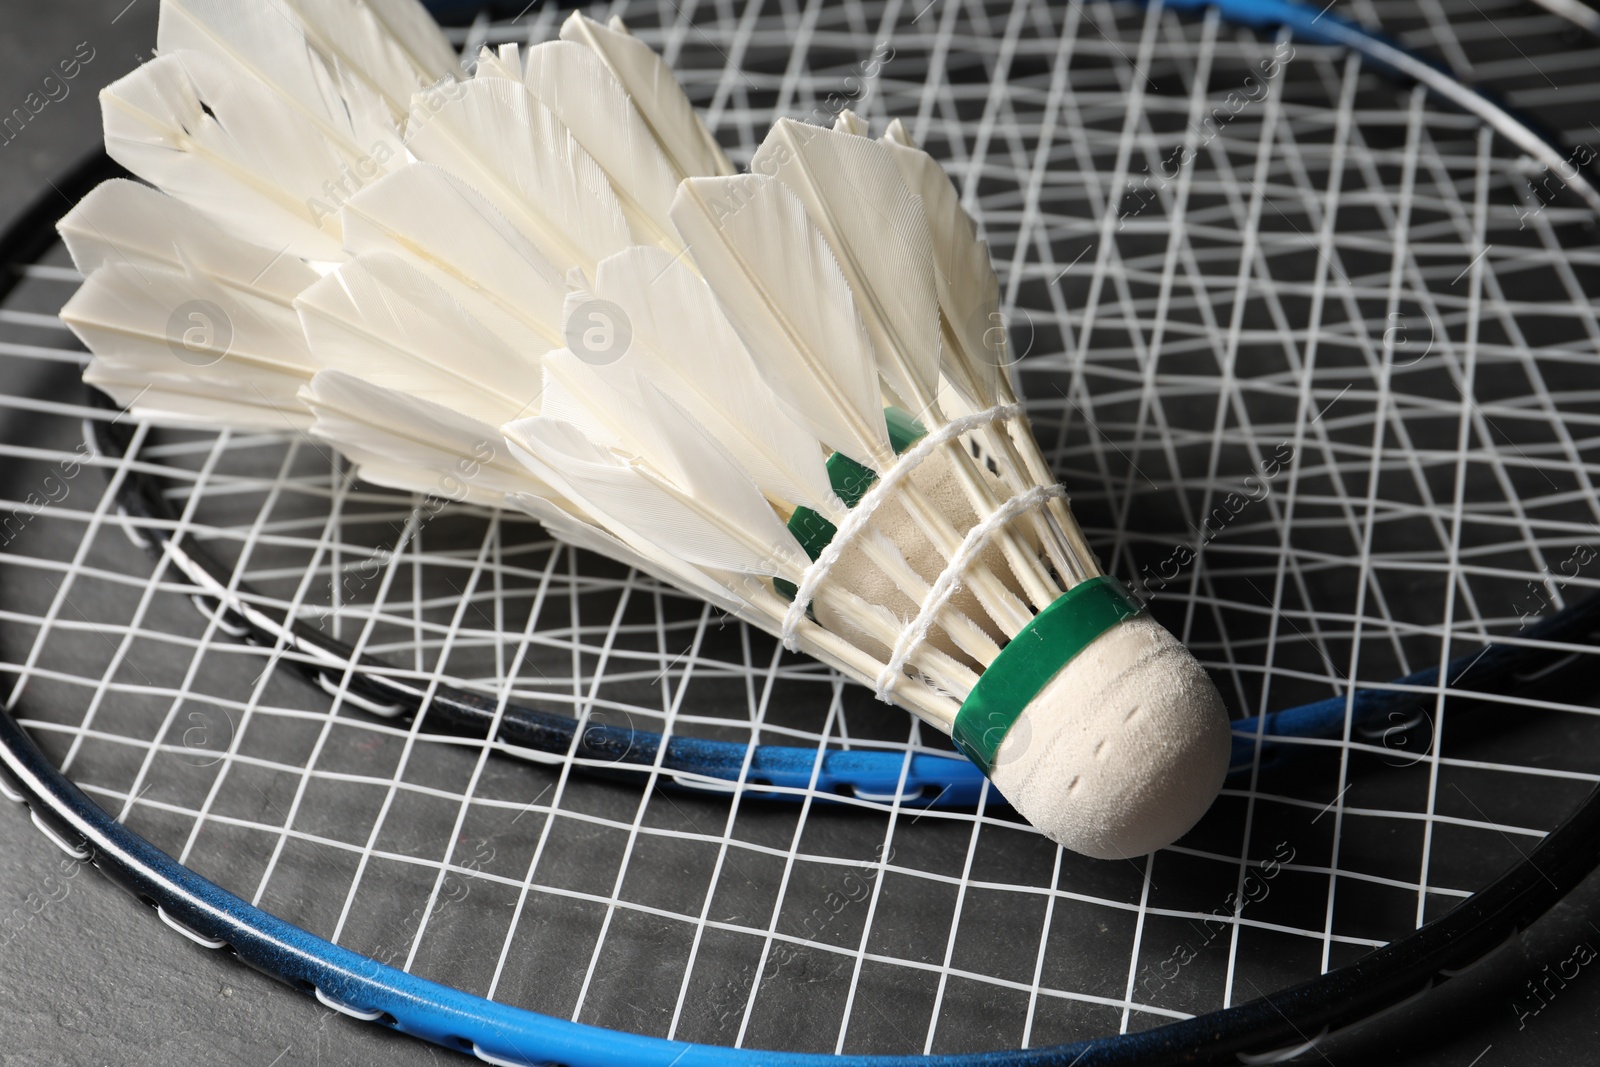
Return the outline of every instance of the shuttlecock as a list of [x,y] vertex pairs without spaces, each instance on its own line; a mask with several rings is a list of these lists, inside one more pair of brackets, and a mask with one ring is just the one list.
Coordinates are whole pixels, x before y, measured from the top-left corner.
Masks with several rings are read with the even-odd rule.
[[948,179],[897,122],[877,141],[847,112],[832,129],[780,120],[742,173],[737,174],[657,55],[621,28],[571,16],[556,42],[482,52],[467,72],[413,0],[162,0],[157,57],[102,93],[107,151],[149,185],[114,180],[93,191],[59,226],[86,281],[61,314],[95,355],[84,377],[148,419],[311,434],[338,446],[374,483],[525,509],[563,540],[616,557],[706,599],[832,665],[951,735],[1018,810],[1059,843],[1097,857],[1133,856],[1171,842],[1194,824],[1218,792],[1229,760],[1228,718],[1204,670],[1099,568],[1038,451],[1005,370],[995,273]]

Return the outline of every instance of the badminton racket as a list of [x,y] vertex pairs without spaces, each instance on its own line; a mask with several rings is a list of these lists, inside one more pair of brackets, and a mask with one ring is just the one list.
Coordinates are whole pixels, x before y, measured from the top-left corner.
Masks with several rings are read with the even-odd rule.
[[[1581,127],[1565,140],[1409,56],[1486,48],[1470,9],[1437,26],[1367,19],[1383,36],[1287,4],[1185,11],[1099,3],[1081,7],[853,7],[629,24],[668,55],[736,160],[746,157],[774,114],[900,116],[951,170],[991,244],[1005,287],[1009,339],[1034,424],[1101,556],[1211,668],[1237,716],[1235,776],[1210,817],[1178,846],[1116,871],[1047,846],[929,733],[758,634],[621,567],[557,547],[530,521],[376,491],[302,437],[164,432],[80,399],[67,337],[7,350],[46,415],[13,445],[5,663],[14,680],[5,764],[44,827],[157,905],[166,920],[353,1013],[504,1062],[771,1062],[746,1048],[904,1054],[1059,1045],[1036,1062],[1158,1062],[1272,1054],[1368,1016],[1481,955],[1553,901],[1594,862],[1587,738],[1594,574],[1595,266]],[[63,203],[56,198],[7,236],[7,260],[26,267],[11,299],[19,330],[73,287],[47,229]],[[547,38],[554,24],[542,16],[511,26],[476,23],[462,43]],[[644,996],[662,1018],[640,1025],[629,1008]]]

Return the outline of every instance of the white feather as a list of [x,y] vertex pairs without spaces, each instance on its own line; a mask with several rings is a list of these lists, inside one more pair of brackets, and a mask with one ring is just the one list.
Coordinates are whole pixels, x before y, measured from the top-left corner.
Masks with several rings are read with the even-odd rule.
[[737,526],[770,532],[776,516],[760,494],[730,494],[718,479],[730,480],[737,486],[750,482],[737,463],[682,411],[645,378],[631,373],[608,375],[564,349],[551,352],[545,363],[546,376],[542,415],[575,428],[598,447],[632,459],[636,465],[705,503],[727,497],[734,505],[734,514],[745,513]]
[[519,46],[516,42],[502,43],[497,50],[492,50],[486,45],[480,49],[473,72],[473,78],[496,77],[512,81],[522,81],[522,63]]
[[125,179],[112,179],[100,184],[56,224],[78,270],[87,276],[102,266],[150,266],[182,272],[186,264],[222,284],[289,306],[299,293],[320,276],[296,257],[234,238],[187,205],[148,186]]
[[417,89],[460,74],[458,59],[432,18],[415,0],[284,0],[318,49],[343,69],[350,71],[383,96],[397,117],[406,113]]
[[[757,534],[716,516],[714,509],[737,492],[737,482],[720,488],[716,500],[696,499],[642,465],[631,462],[597,446],[572,424],[550,417],[534,417],[504,427],[509,439],[527,454],[522,459],[538,475],[615,531],[633,539],[646,541],[672,557],[700,567],[757,575],[773,574],[775,557],[789,553],[804,558],[798,544],[769,509],[775,527],[765,543]],[[768,507],[748,481],[743,486],[761,507]]]
[[636,247],[611,257],[599,264],[594,295],[617,304],[629,317],[633,340],[623,359],[598,369],[603,377],[641,375],[654,382],[720,442],[768,495],[828,513],[841,506],[832,491],[820,443],[782,410],[769,385],[761,378],[741,340],[727,321],[707,284],[684,263],[660,249]]
[[388,175],[353,197],[344,209],[343,232],[349,253],[389,252],[408,260],[441,286],[472,315],[526,358],[534,358],[563,342],[561,328],[565,281],[532,243],[474,188],[439,167],[416,162]]
[[[95,355],[85,378],[140,414],[157,414],[156,396],[141,396],[142,386],[151,385],[170,411],[181,397],[184,421],[280,430],[306,423],[296,393],[313,369],[294,311],[276,301],[243,289],[223,286],[191,266],[177,272],[152,265],[105,265],[94,271],[63,308],[60,316]],[[228,408],[207,408],[210,401],[228,404]]]
[[575,265],[591,276],[598,261],[632,243],[626,219],[604,172],[556,117],[519,84],[498,78],[483,78],[456,87],[425,122],[415,123],[408,132],[408,147],[422,161],[436,164],[461,178],[485,196],[537,246],[554,267],[564,273]]
[[857,307],[873,341],[884,380],[905,407],[918,414],[932,402],[937,393],[939,369],[939,321],[927,222],[920,202],[907,187],[889,147],[860,136],[781,119],[776,122],[751,161],[751,171],[775,177],[793,191],[828,242],[855,295]]
[[568,349],[558,349],[548,353],[544,361],[544,383],[539,413],[573,426],[598,446],[617,452],[639,455],[642,447],[633,435],[638,395],[637,381],[630,377],[612,380],[599,376],[594,368],[577,359]]
[[304,431],[310,428],[311,418],[298,403],[289,408],[279,407],[246,389],[222,387],[220,383],[144,366],[112,364],[93,359],[84,374],[84,382],[103,391],[137,419],[181,427],[212,430],[228,429],[280,433],[287,430]]
[[498,427],[472,419],[422,397],[377,385],[341,371],[323,370],[301,389],[301,399],[316,417],[310,433],[331,443],[360,466],[361,476],[375,484],[490,505],[499,505],[507,494],[528,493],[551,495],[551,491],[510,454]]
[[883,139],[910,188],[920,196],[929,227],[937,293],[946,328],[960,347],[944,346],[943,370],[952,385],[975,410],[1008,400],[1011,394],[1004,367],[1002,339],[992,331],[1004,329],[1000,312],[998,283],[986,244],[978,239],[971,219],[961,205],[954,185],[934,158],[916,146],[898,118],[891,123]]
[[671,213],[727,317],[792,416],[825,444],[876,470],[894,461],[882,410],[875,355],[846,280],[826,242],[794,193],[776,180],[760,174],[723,178],[692,178],[681,185]]
[[753,574],[797,574],[808,558],[775,510],[731,454],[651,381],[640,377],[637,434],[643,445],[648,471],[658,470],[680,488],[693,505],[714,518],[723,529],[740,534],[742,540],[764,554],[762,564]]
[[371,252],[329,274],[303,293],[296,302],[311,352],[320,368],[344,370],[381,386],[427,397],[491,426],[538,409],[539,372],[464,311],[441,288],[397,256]]
[[595,52],[571,41],[550,41],[529,49],[522,74],[526,86],[569,130],[606,173],[639,243],[657,244],[675,253],[682,248],[668,215],[679,177],[620,82]]
[[[535,496],[522,495],[508,498],[508,503],[539,520],[553,537],[572,546],[597,553],[650,575],[660,581],[701,597],[722,610],[737,615],[749,606],[736,592],[683,561],[667,555],[654,545],[633,537],[625,532],[613,533],[564,511],[549,501]],[[512,443],[511,449],[528,464],[539,463],[525,450]]]
[[764,542],[776,536],[777,520],[771,507],[759,492],[730,492],[728,486],[755,488],[735,457],[653,382],[630,368],[617,372],[618,363],[599,369],[564,349],[551,352],[545,363],[546,379],[542,413],[572,425],[599,446],[634,457],[638,463],[701,502],[723,502],[716,510],[719,521],[731,522]]
[[[538,520],[554,538],[571,546],[599,554],[624,565],[638,569],[665,583],[698,594],[729,611],[737,611],[740,606],[732,602],[723,588],[683,562],[666,556],[653,546],[642,542],[629,542],[552,504],[549,500],[534,495],[519,495],[507,498],[507,503]],[[527,451],[512,445],[513,451],[526,458]]]
[[622,84],[680,179],[696,176],[731,175],[736,171],[694,110],[670,68],[653,50],[621,29],[620,22],[608,28],[575,11],[563,24],[560,36],[564,40],[582,44],[594,51]]
[[325,261],[342,259],[336,213],[316,210],[325,186],[358,161],[345,158],[299,115],[248,75],[201,53],[183,52],[162,56],[137,68],[101,93],[107,153],[137,175],[187,203],[238,237],[301,257]]
[[836,116],[833,128],[836,132],[858,136],[867,136],[869,132],[869,127],[866,121],[849,108],[840,111]]
[[363,0],[363,5],[375,20],[412,60],[418,70],[437,77],[447,73],[456,61],[456,52],[427,8],[417,0]]
[[392,113],[375,89],[350,73],[336,74],[312,45],[303,26],[290,8],[277,0],[257,0],[243,4],[229,0],[161,0],[157,54],[168,54],[185,50],[204,53],[249,74],[296,111],[322,135],[354,158],[370,160],[367,177],[375,177],[385,166],[404,158]]

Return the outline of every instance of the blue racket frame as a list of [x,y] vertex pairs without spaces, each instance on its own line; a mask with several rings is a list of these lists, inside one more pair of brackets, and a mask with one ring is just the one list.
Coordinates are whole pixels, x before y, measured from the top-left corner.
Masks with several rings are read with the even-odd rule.
[[163,920],[205,948],[229,952],[253,967],[298,989],[337,1011],[500,1064],[586,1067],[910,1067],[921,1064],[950,1067],[1098,1067],[1275,1061],[1311,1046],[1329,1034],[1422,993],[1480,960],[1562,898],[1600,863],[1600,789],[1510,871],[1442,917],[1343,968],[1246,1004],[1141,1032],[1039,1049],[950,1056],[864,1057],[779,1053],[693,1044],[600,1029],[489,1001],[401,971],[318,937],[259,909],[191,871],[116,821],[62,775],[9,715],[0,712],[0,779],[6,795],[29,805],[35,823],[69,855],[92,863],[158,913]]

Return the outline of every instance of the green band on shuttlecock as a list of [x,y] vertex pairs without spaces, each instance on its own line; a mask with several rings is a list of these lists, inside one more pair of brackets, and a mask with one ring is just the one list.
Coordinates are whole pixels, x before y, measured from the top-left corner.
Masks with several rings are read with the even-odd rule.
[[[877,474],[841,453],[835,452],[827,460],[826,467],[834,493],[850,508],[855,507],[877,479]],[[812,560],[816,560],[837,534],[837,526],[809,507],[801,506],[795,509],[788,523],[788,528]],[[907,412],[892,406],[884,410],[889,439],[896,454],[903,452],[928,432]],[[782,578],[773,578],[775,590],[790,601],[799,591],[794,584]]]
[[1115,624],[1142,612],[1119,580],[1110,576],[1097,576],[1075,585],[1037,614],[1003,649],[978,680],[958,712],[951,735],[956,747],[987,774],[992,770],[998,748],[1026,707],[1070,661]]

